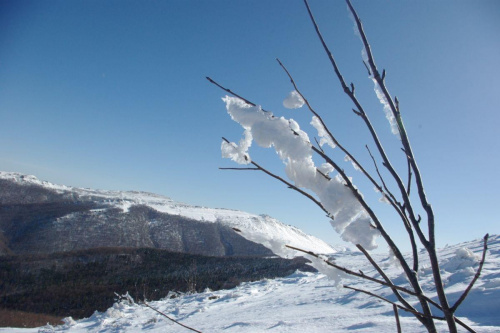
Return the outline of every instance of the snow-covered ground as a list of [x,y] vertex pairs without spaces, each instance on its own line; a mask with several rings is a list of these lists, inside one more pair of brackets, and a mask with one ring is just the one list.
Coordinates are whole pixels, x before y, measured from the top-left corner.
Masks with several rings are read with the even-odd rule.
[[[341,281],[330,280],[323,274],[298,272],[286,278],[245,283],[231,290],[209,291],[197,294],[185,295],[178,298],[150,302],[151,306],[187,325],[203,332],[396,332],[396,325],[391,305],[366,295],[347,290],[340,286],[344,284],[374,292],[394,300],[387,289],[370,282],[342,277]],[[64,326],[48,326],[32,329],[0,328],[0,332],[139,332],[188,332],[190,331],[173,323],[144,305],[119,302],[103,313],[96,313],[89,318],[75,321],[68,317]],[[500,332],[500,236],[490,236],[488,253],[481,277],[458,312],[460,318],[478,332]],[[443,277],[452,305],[466,287],[475,273],[482,251],[482,239],[447,247],[439,251]],[[375,276],[374,271],[361,253],[348,250],[335,254],[335,261],[342,266],[362,270],[365,274]],[[398,284],[404,284],[405,280],[387,256],[376,254],[374,258]],[[423,327],[412,316],[400,311],[403,332],[424,332]],[[427,261],[423,259],[419,276],[425,282],[431,279]],[[431,287],[426,287],[424,292],[435,298]],[[446,324],[438,323],[438,331],[446,331]]]

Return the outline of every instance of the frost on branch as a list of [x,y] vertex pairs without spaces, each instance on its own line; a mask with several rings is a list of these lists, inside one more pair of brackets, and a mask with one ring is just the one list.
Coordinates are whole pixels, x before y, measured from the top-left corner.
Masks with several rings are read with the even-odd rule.
[[301,108],[304,104],[305,103],[303,99],[298,92],[294,90],[295,91],[290,92],[283,102],[284,107],[290,109],[294,109]]
[[346,155],[344,159],[344,161],[348,162],[350,161],[352,165],[355,170],[360,171],[360,169],[358,165],[348,156],[350,155]]
[[[398,127],[397,122],[393,114],[388,102],[382,91],[380,86],[374,77],[370,69],[369,77],[374,83],[374,90],[378,99],[383,106],[383,109],[387,119],[389,121],[391,128],[391,132],[399,137],[399,131]],[[363,47],[361,53],[362,59],[365,64],[369,64],[369,58],[365,47],[362,38],[355,19],[350,10],[348,10],[350,17],[354,24],[354,31],[355,35],[359,37],[363,43]]]
[[313,116],[310,124],[316,129],[320,138],[320,143],[319,141],[320,146],[324,146],[322,145],[327,144],[332,148],[335,148],[336,146],[331,138],[328,134],[318,117],[314,116]]
[[399,131],[398,127],[397,122],[393,114],[388,102],[375,78],[371,77],[374,83],[374,90],[380,102],[383,106],[384,114],[385,112],[386,117],[390,124],[392,133],[395,135],[399,136]]
[[323,164],[317,168],[312,158],[313,150],[307,133],[301,130],[299,124],[292,119],[274,117],[271,112],[265,112],[258,106],[249,105],[239,98],[227,96],[222,99],[226,104],[227,110],[233,120],[241,125],[245,130],[245,137],[240,141],[240,145],[232,144],[223,144],[222,148],[224,157],[228,157],[240,163],[241,155],[245,157],[253,139],[260,146],[266,148],[273,147],[284,164],[287,176],[298,187],[307,189],[315,193],[322,205],[334,218],[332,225],[344,240],[361,245],[367,249],[376,249],[375,239],[380,234],[370,226],[370,219],[357,199],[339,174],[329,180],[323,176],[335,170],[328,164]]
[[229,158],[239,164],[250,164],[251,160],[248,154],[248,148],[251,146],[252,138],[251,132],[245,129],[244,136],[240,141],[239,146],[233,142],[229,143],[223,140],[221,146],[222,158]]

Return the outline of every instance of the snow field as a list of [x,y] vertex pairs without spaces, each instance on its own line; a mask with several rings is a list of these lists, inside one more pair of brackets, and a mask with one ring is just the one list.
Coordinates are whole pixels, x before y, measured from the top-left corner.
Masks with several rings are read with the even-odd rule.
[[[168,298],[148,304],[181,322],[203,332],[396,332],[396,327],[392,305],[369,296],[342,288],[343,284],[370,291],[393,300],[390,290],[364,280],[347,278],[343,274],[341,282],[329,279],[324,274],[297,272],[285,278],[244,283],[231,290],[207,291],[197,294],[184,295],[173,299]],[[50,326],[32,329],[0,328],[0,332],[30,333],[41,332],[189,332],[143,305],[119,302],[103,313],[96,313],[89,318],[76,321],[66,317],[66,324],[54,327]],[[487,259],[480,278],[458,313],[461,319],[478,332],[500,332],[500,236],[491,236]],[[446,247],[438,252],[443,269],[442,273],[452,305],[472,279],[470,272],[476,270],[482,250],[482,240],[475,241]],[[362,253],[347,250],[334,255],[336,263],[351,269],[361,269],[366,275],[377,276]],[[387,255],[375,254],[374,258],[395,282],[404,286],[405,280]],[[423,327],[410,315],[400,310],[400,316],[403,332],[415,333],[424,331]],[[419,275],[429,296],[436,297],[428,283],[431,278],[427,260],[423,259]],[[438,331],[446,331],[446,323],[438,322]],[[416,299],[408,298],[413,305]]]

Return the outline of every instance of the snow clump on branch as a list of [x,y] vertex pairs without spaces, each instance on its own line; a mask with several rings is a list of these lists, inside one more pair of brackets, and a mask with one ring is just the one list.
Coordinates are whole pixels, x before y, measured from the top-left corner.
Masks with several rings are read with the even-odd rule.
[[291,92],[290,92],[283,102],[284,107],[290,109],[294,109],[301,108],[304,104],[305,103],[303,99],[300,94],[296,91],[295,90]]
[[252,135],[250,131],[246,130],[245,129],[244,136],[240,141],[239,146],[234,143],[229,143],[223,140],[221,146],[222,158],[229,158],[239,164],[250,164],[251,160],[248,154],[248,150],[251,145],[252,139]]
[[336,146],[332,139],[328,134],[326,130],[318,117],[314,116],[313,116],[310,124],[316,129],[320,138],[320,143],[319,141],[320,146],[324,146],[322,145],[327,144],[332,148],[335,148]]
[[233,120],[241,125],[245,131],[245,135],[238,146],[234,143],[223,143],[222,148],[223,157],[231,158],[238,163],[248,164],[250,159],[244,159],[253,139],[260,146],[264,148],[273,147],[284,164],[287,176],[298,187],[307,189],[315,193],[321,204],[335,219],[330,222],[334,228],[344,240],[356,244],[360,244],[369,250],[377,248],[375,240],[379,235],[378,231],[370,226],[370,218],[345,182],[339,174],[330,179],[323,175],[334,171],[332,166],[321,165],[317,168],[312,158],[313,152],[312,147],[307,133],[301,130],[298,123],[292,119],[287,119],[283,117],[275,117],[271,112],[263,111],[260,106],[253,106],[238,98],[227,96],[222,99],[226,104],[226,109]]

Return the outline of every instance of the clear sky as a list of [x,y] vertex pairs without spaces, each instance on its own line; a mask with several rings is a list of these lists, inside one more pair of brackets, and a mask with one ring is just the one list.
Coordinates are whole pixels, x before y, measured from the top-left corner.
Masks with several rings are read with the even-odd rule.
[[[293,74],[302,91],[330,125],[339,140],[371,169],[371,161],[363,146],[368,143],[374,149],[362,123],[350,110],[352,105],[342,92],[311,25],[302,0],[252,1],[56,1],[1,1],[0,6],[0,170],[32,174],[43,180],[72,186],[119,190],[141,190],[167,195],[173,199],[197,205],[238,209],[258,214],[265,213],[334,244],[340,242],[323,213],[301,196],[258,172],[222,171],[217,168],[237,165],[220,157],[221,135],[238,142],[243,130],[230,119],[221,100],[225,93],[204,80],[209,76],[276,114],[296,119],[309,131],[310,116],[305,109],[287,110],[280,103],[293,88],[274,59],[279,57]],[[363,21],[379,67],[387,70],[386,82],[392,94],[398,96],[408,132],[423,175],[429,199],[435,210],[439,245],[482,237],[486,232],[499,233],[500,220],[498,216],[500,148],[499,122],[500,88],[500,2],[496,1],[353,1]],[[404,160],[395,137],[391,134],[361,60],[361,45],[343,1],[311,1],[311,7],[347,81],[355,83],[358,96],[366,107],[397,167],[405,175]],[[284,167],[272,152],[253,149],[252,158],[280,175]],[[346,169],[365,195],[372,201],[372,186],[365,187],[361,175],[345,164]],[[386,228],[398,225],[397,219],[382,206],[380,214]],[[408,241],[397,227],[394,236],[405,249]],[[343,156],[337,152],[333,155],[342,161]]]

